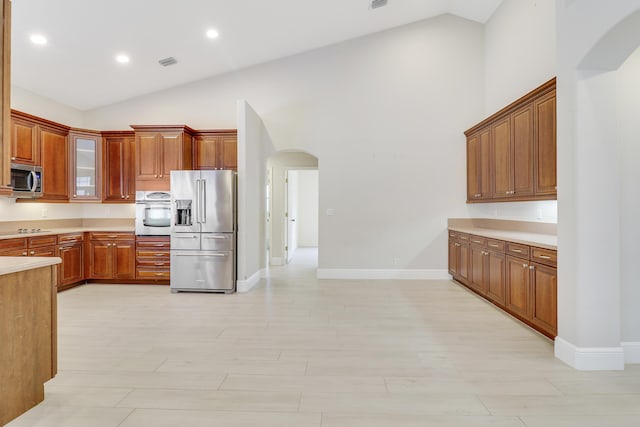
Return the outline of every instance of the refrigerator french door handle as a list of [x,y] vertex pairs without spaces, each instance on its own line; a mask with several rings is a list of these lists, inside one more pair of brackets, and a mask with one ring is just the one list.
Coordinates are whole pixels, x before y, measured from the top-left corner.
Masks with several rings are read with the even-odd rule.
[[201,189],[201,197],[202,203],[201,210],[202,208],[201,217],[201,221],[202,223],[206,223],[207,214],[206,207],[207,200],[206,199],[206,180],[202,178]]
[[200,223],[200,204],[201,184],[201,180],[197,178],[196,182],[196,186],[195,205],[195,215],[196,223]]

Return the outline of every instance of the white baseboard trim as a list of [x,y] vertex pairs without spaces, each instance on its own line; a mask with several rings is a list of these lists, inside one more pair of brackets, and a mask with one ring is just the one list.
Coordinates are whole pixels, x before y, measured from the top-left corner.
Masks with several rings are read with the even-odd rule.
[[270,263],[273,266],[280,266],[284,265],[283,260],[281,257],[272,257]]
[[448,280],[450,277],[447,270],[407,269],[319,269],[317,271],[317,279],[359,279],[382,280],[396,279],[397,280]]
[[555,340],[554,351],[555,357],[577,370],[591,371],[612,370],[624,370],[625,358],[625,353],[622,347],[578,347],[557,336]]
[[244,293],[249,292],[252,288],[256,286],[260,279],[268,277],[268,269],[261,269],[256,272],[246,280],[236,280],[236,291],[239,293]]
[[625,364],[640,364],[640,342],[622,342],[621,345],[624,351],[624,358]]

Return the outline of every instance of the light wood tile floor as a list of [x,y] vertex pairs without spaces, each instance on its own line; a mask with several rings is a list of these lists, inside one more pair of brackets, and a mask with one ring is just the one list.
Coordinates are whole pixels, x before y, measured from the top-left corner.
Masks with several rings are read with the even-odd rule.
[[59,294],[59,375],[46,385],[46,401],[11,423],[9,427],[127,427],[272,426],[373,427],[377,426],[612,427],[640,426],[640,365],[618,372],[577,372],[555,359],[551,343],[451,281],[322,281],[315,279],[314,251],[300,250],[292,266],[272,269],[271,277],[246,294],[171,294],[166,286],[87,285]]

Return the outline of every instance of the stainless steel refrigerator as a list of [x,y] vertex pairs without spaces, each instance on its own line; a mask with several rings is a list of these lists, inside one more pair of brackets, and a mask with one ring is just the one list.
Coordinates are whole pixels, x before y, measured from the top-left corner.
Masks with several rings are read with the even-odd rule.
[[219,292],[231,293],[236,291],[236,172],[224,170],[195,170],[193,171],[171,171],[170,179],[171,191],[171,271],[170,286],[172,292],[186,291],[199,292]]

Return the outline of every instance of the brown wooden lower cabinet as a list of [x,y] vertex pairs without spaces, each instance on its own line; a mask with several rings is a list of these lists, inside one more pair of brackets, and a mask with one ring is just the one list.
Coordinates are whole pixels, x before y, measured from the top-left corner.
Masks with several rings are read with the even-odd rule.
[[132,233],[92,233],[89,233],[87,264],[87,279],[113,279],[122,280],[135,278],[135,235]]
[[557,260],[556,251],[462,233],[449,230],[449,271],[454,279],[552,339],[557,335]]
[[170,236],[150,236],[148,237],[138,237],[136,241],[136,278],[142,280],[150,280],[167,282],[170,278]]
[[67,288],[71,285],[85,280],[84,265],[84,233],[78,232],[76,233],[69,233],[58,235],[58,241],[59,245],[58,250],[58,255],[62,261],[58,270],[58,289],[62,290]]

